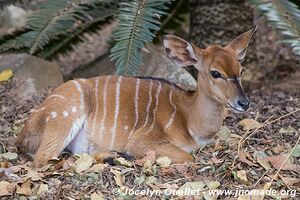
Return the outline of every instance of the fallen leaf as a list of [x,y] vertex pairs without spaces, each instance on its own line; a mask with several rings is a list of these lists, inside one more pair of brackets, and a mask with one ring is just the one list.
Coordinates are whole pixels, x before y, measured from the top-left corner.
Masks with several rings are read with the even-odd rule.
[[279,131],[279,133],[283,134],[287,134],[297,132],[297,130],[291,126],[289,126],[285,128],[281,128]]
[[15,188],[15,185],[11,183],[4,181],[0,181],[0,197],[10,195],[14,192]]
[[183,192],[184,194],[184,192],[193,190],[194,191],[200,191],[204,189],[206,185],[203,181],[199,181],[197,182],[187,182],[178,189],[178,191]]
[[18,154],[17,153],[7,152],[0,155],[0,156],[7,160],[16,160],[18,158]]
[[295,184],[300,183],[300,178],[297,178],[285,177],[279,174],[279,176],[282,180],[287,186],[291,186]]
[[108,165],[106,164],[100,163],[98,163],[94,165],[87,171],[92,172],[98,173],[104,170]]
[[162,167],[167,167],[172,163],[170,158],[165,156],[166,157],[161,157],[156,160],[157,163]]
[[209,189],[211,190],[219,188],[220,184],[220,182],[216,181],[208,181],[210,182],[204,181],[206,185],[208,188]]
[[258,166],[251,161],[246,158],[248,158],[252,159],[249,153],[247,152],[240,152],[238,156],[239,160],[245,163],[250,166]]
[[146,161],[148,161],[152,162],[153,165],[154,161],[155,163],[156,157],[155,151],[148,151],[145,156],[141,159],[135,161],[136,164],[140,166],[143,166]]
[[236,172],[238,173],[236,174],[239,179],[244,181],[247,182],[248,182],[248,181],[247,177],[246,172],[245,170],[241,170]]
[[80,158],[74,163],[74,170],[76,173],[80,173],[84,171],[85,171],[90,168],[93,163],[93,157],[92,157],[89,155],[85,153],[83,154],[82,154]]
[[3,71],[0,73],[0,82],[8,81],[13,75],[13,71],[11,69],[7,69]]
[[287,158],[288,155],[286,154],[282,154],[284,155],[272,156],[267,158],[267,162],[268,160],[274,168],[278,170],[281,168],[281,170],[289,170],[294,171],[299,173],[300,171],[300,169],[298,165],[292,163],[291,158],[289,158],[287,162],[284,164],[282,168],[281,167],[283,163],[284,163]]
[[99,191],[100,192],[96,192],[92,193],[90,199],[93,200],[105,200],[105,198],[103,194]]
[[39,184],[38,187],[36,194],[38,195],[42,195],[41,194],[48,191],[48,185],[46,184]]
[[26,178],[31,180],[34,181],[42,180],[42,179],[45,175],[46,174],[42,173],[39,172],[35,169],[28,168],[27,170],[28,172]]
[[293,157],[300,157],[300,145],[297,145],[293,151],[292,154]]
[[250,118],[247,118],[242,120],[238,123],[243,127],[243,130],[250,130],[255,129],[261,126],[261,123],[260,123],[255,120]]
[[266,161],[267,155],[264,153],[266,152],[260,151],[256,151],[253,153],[254,159],[255,157],[257,161],[264,169],[268,170],[272,167],[271,166],[267,160]]
[[148,176],[145,182],[145,183],[149,185],[150,184],[158,183],[157,182],[157,178],[154,176],[149,176],[149,178]]
[[114,179],[116,183],[119,187],[123,186],[123,184],[125,180],[125,178],[120,171],[112,169],[111,170],[111,171],[114,175]]
[[122,165],[128,167],[129,167],[133,166],[132,162],[128,161],[122,157],[118,157],[120,158],[115,158],[114,161],[114,163],[118,165]]
[[226,141],[230,138],[231,131],[225,126],[221,126],[221,127],[217,134],[220,138],[221,140]]
[[32,195],[31,184],[31,180],[29,179],[23,183],[22,184],[20,187],[17,187],[16,193],[22,195],[28,196]]

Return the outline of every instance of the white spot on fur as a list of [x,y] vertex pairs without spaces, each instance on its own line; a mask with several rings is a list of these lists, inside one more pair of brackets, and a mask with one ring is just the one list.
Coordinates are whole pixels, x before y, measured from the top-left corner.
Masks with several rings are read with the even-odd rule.
[[124,129],[127,130],[130,128],[127,126],[125,126]]
[[72,108],[72,112],[75,113],[77,112],[77,109],[74,105]]
[[54,112],[49,113],[51,114],[52,119],[55,119],[57,115],[57,114],[58,113]]
[[64,111],[63,114],[64,117],[66,117],[70,114],[66,111]]
[[50,121],[49,120],[49,117],[46,117],[46,122]]

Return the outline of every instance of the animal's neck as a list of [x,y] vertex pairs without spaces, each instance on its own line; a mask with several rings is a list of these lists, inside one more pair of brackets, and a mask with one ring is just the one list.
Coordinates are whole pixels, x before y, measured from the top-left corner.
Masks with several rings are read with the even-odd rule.
[[184,113],[189,133],[199,144],[202,140],[211,139],[217,132],[221,126],[223,121],[224,109],[224,105],[216,101],[211,97],[204,92],[203,88],[199,87],[195,93],[191,96],[190,96],[188,101],[186,101],[185,106]]

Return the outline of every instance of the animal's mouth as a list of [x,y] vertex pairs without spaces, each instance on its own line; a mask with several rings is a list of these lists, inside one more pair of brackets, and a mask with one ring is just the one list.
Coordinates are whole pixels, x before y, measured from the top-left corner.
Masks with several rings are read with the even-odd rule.
[[238,109],[230,104],[231,103],[227,103],[228,106],[234,111],[240,113],[246,111],[243,109]]

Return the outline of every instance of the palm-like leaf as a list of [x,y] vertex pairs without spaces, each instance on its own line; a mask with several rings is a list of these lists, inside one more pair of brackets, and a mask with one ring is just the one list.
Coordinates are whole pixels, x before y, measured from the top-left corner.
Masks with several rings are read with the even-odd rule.
[[[27,31],[23,34],[4,42],[0,46],[0,51],[3,52],[11,50],[26,49],[32,54],[36,54],[52,41],[64,36],[69,36],[68,41],[72,41],[71,39],[78,38],[86,29],[84,28],[89,27],[84,23],[93,24],[94,18],[90,14],[94,13],[95,10],[102,6],[105,10],[105,4],[111,3],[111,0],[52,0],[42,4],[39,11],[29,16],[26,25]],[[97,22],[99,22],[107,18],[108,16],[107,12],[99,13],[98,11]],[[58,50],[60,45],[55,47],[51,46],[50,56],[43,52],[46,58],[51,56]],[[108,9],[110,16],[114,15],[113,14],[112,10]]]
[[295,54],[299,56],[300,56],[300,11],[298,7],[298,6],[293,3],[286,0],[251,0],[257,7],[267,18],[270,22],[278,28],[279,28],[282,34],[288,37],[287,39],[282,41],[283,42],[288,44],[292,47]]
[[167,9],[167,5],[172,1],[170,0],[134,0],[131,2],[121,2],[120,7],[118,11],[118,15],[117,19],[118,25],[113,35],[113,38],[115,42],[114,46],[112,47],[110,56],[112,60],[116,60],[117,70],[117,74],[128,74],[133,75],[137,71],[140,66],[142,62],[141,54],[141,50],[146,42],[152,41],[155,36],[154,31],[160,30],[160,25],[159,16],[165,14],[163,11]]

